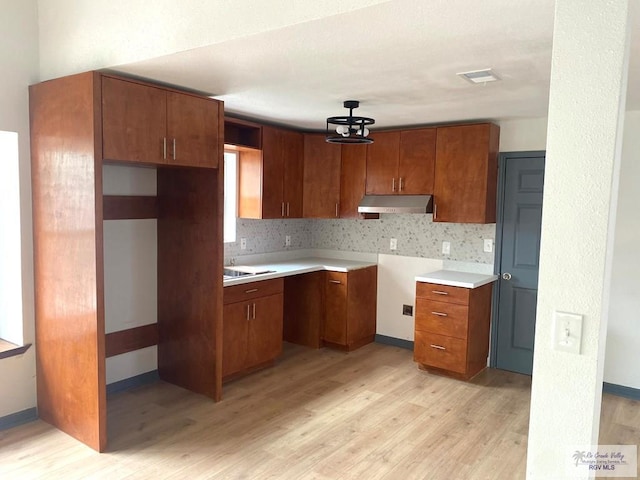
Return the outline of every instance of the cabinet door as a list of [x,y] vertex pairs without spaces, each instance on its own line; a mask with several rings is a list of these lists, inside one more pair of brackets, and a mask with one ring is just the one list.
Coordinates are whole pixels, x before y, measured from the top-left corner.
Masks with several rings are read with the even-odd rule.
[[305,134],[304,139],[304,189],[303,212],[305,218],[335,218],[339,216],[340,189],[340,174],[341,146],[325,142],[325,135]]
[[433,194],[435,166],[436,132],[434,128],[401,131],[398,173],[398,189],[400,194],[414,195]]
[[248,343],[246,363],[247,368],[267,362],[274,359],[281,354],[282,350],[283,326],[283,293],[257,298],[251,302],[248,325]]
[[325,318],[323,340],[342,345],[347,345],[347,274],[340,272],[327,272],[326,276],[325,293]]
[[222,373],[223,377],[227,376],[240,371],[244,369],[246,364],[248,333],[251,310],[251,302],[239,302],[230,304],[224,305],[223,312],[223,348]]
[[188,166],[217,168],[219,163],[218,140],[218,102],[210,99],[174,92],[167,92],[167,123],[168,153],[169,163],[177,165]]
[[303,183],[304,149],[304,139],[303,134],[296,132],[283,130],[281,147],[282,151],[284,170],[284,177],[283,181],[285,209],[285,216],[289,218],[302,218],[303,214]]
[[377,267],[373,266],[372,267],[354,270],[342,275],[348,275],[347,304],[347,344],[352,345],[368,338],[372,339],[376,332],[376,307],[377,285]]
[[281,142],[282,144],[282,130],[272,127],[264,126],[262,131],[262,219],[283,218],[285,213],[283,195],[284,164],[283,160]]
[[437,128],[436,159],[434,197],[434,221],[462,223],[494,223],[496,219],[497,155],[499,128],[491,123]]
[[360,202],[365,193],[366,175],[366,168],[367,146],[355,144],[352,145],[346,144],[341,147],[340,188],[340,218],[361,218],[357,210]]
[[165,149],[167,140],[166,135],[166,92],[162,89],[114,78],[102,76],[102,120],[103,154],[105,160],[115,160],[133,162],[157,164],[166,163]]
[[400,132],[396,131],[394,132],[388,132],[376,133],[372,136],[374,143],[367,145],[367,157],[366,190],[366,194],[393,194],[397,192],[398,188],[398,163],[400,143]]

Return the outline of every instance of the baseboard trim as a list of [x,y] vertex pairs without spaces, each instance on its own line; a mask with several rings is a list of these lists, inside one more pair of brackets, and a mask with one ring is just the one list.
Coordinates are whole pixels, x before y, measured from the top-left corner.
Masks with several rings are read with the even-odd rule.
[[37,414],[37,410],[34,406],[33,408],[26,409],[15,413],[0,417],[0,431],[5,430],[24,424],[37,420],[38,416]]
[[158,370],[155,370],[138,375],[106,385],[107,396],[145,385],[157,382],[160,379]]
[[375,334],[375,342],[387,345],[395,346],[409,350],[414,350],[414,342],[412,341],[397,338],[378,334]]
[[627,398],[634,400],[640,400],[640,389],[614,384],[603,382],[603,392]]

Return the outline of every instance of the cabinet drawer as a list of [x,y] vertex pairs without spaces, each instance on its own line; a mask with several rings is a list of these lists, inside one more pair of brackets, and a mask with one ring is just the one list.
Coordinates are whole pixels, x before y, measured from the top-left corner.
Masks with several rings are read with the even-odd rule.
[[225,287],[223,291],[223,303],[227,304],[245,301],[251,299],[275,294],[283,292],[283,287],[284,283],[282,278],[274,279],[253,282],[244,284]]
[[435,334],[418,330],[415,332],[414,355],[414,360],[419,363],[430,366],[463,374],[466,373],[466,350],[467,344],[465,340]]
[[430,300],[468,305],[469,301],[469,295],[470,289],[423,282],[416,282],[416,297],[426,298]]
[[421,298],[416,298],[416,305],[415,329],[447,336],[455,337],[463,339],[467,339],[468,319],[468,306],[458,304],[432,301]]

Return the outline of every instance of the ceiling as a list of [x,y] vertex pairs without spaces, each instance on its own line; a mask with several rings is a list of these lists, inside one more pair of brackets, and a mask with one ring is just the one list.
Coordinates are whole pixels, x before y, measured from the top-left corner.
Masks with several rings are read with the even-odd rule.
[[[547,116],[553,26],[554,0],[392,0],[373,6],[153,59],[115,67],[118,71],[204,92],[224,101],[227,113],[308,130],[324,130],[326,117],[346,114],[341,102],[350,98],[362,102],[355,114],[376,118],[376,127],[391,127],[474,120],[494,120]],[[455,73],[491,67],[501,81],[473,86]],[[632,48],[629,85],[637,85],[640,74],[640,46],[635,38]],[[627,109],[640,109],[640,91],[630,88]]]

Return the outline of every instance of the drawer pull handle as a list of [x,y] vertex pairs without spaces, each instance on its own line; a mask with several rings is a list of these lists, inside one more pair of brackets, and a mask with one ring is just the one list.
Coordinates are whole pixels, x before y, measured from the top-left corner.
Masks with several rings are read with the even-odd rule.
[[430,312],[434,315],[443,317],[447,317],[449,315],[446,313],[438,312],[434,311]]
[[330,283],[339,284],[341,284],[341,281],[335,280],[330,280]]
[[246,320],[249,321],[250,319],[250,306],[248,303],[246,306]]
[[252,288],[254,289],[249,289],[244,292],[246,294],[253,293],[258,291],[258,288]]
[[442,350],[446,350],[446,348],[442,346],[433,344],[430,344],[430,347],[435,349]]
[[449,293],[444,291],[434,290],[431,292],[438,295],[448,295]]

